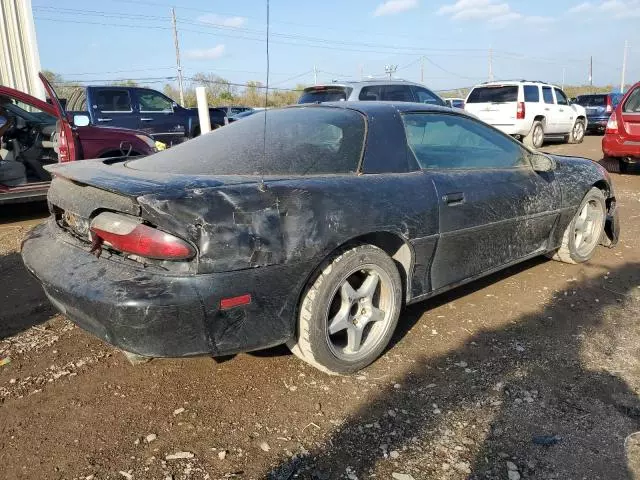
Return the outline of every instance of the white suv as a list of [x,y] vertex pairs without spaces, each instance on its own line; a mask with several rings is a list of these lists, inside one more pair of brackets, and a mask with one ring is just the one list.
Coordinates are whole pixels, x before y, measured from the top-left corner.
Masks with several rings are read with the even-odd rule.
[[541,82],[540,81],[516,81],[489,82],[476,86],[470,91],[465,103],[465,110],[475,115],[483,121],[520,140],[529,147],[537,149],[541,147],[545,139],[561,138],[570,143],[582,143],[587,125],[586,111],[583,107],[570,102],[565,94],[559,87]]

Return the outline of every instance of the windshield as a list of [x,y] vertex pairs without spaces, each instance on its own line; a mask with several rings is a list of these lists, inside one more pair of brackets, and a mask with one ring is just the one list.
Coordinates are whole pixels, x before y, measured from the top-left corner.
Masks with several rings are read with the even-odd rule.
[[305,90],[298,101],[299,104],[310,103],[317,103],[339,101],[345,101],[348,95],[346,87],[334,87],[330,88],[324,87],[319,87]]
[[43,111],[36,107],[25,103],[12,97],[9,103],[5,104],[4,107],[13,114],[31,123],[56,124],[57,118],[48,113]]
[[265,112],[260,112],[237,122],[150,156],[128,162],[127,166],[134,169],[181,174],[224,175],[298,175],[331,174],[356,172],[362,155],[365,133],[365,121],[362,115],[352,110],[316,106],[266,111],[266,145],[264,141]]
[[491,86],[474,88],[467,99],[466,103],[495,103],[516,102],[518,95],[518,85],[506,86],[499,86]]

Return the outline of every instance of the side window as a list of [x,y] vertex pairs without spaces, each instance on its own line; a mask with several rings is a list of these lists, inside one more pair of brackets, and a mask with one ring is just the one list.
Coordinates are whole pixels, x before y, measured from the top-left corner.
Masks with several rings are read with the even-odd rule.
[[563,91],[557,88],[554,88],[556,96],[557,104],[560,105],[569,105],[568,100],[566,96]]
[[381,86],[368,86],[362,88],[359,95],[359,100],[368,101],[375,101],[382,100]]
[[459,115],[451,115],[436,113],[412,113],[403,115],[408,144],[422,169],[488,169],[521,167],[527,164],[525,150],[513,140],[478,121]]
[[94,107],[103,112],[132,112],[130,96],[128,90],[118,90],[110,89],[108,90],[96,90],[96,98]]
[[387,85],[383,87],[383,91],[382,100],[387,101],[408,102],[412,102],[414,101],[412,93],[410,87],[405,85]]
[[410,88],[412,88],[415,99],[416,102],[435,105],[443,105],[441,100],[434,94],[425,88],[413,86]]
[[640,113],[640,88],[636,88],[628,97],[624,104],[623,109],[622,109],[624,113]]
[[552,91],[551,87],[542,86],[543,95],[544,103],[547,104],[555,104]]
[[523,90],[524,88],[524,102],[539,102],[540,98],[539,87],[535,85],[524,85]]
[[163,95],[158,92],[147,90],[138,90],[138,98],[141,112],[173,112],[173,102]]

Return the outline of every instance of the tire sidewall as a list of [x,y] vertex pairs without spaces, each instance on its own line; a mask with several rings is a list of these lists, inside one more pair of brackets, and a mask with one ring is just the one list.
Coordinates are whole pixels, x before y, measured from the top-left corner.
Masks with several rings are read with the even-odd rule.
[[595,244],[592,250],[586,255],[580,255],[577,250],[575,243],[574,229],[576,221],[580,212],[587,203],[592,200],[596,200],[602,207],[603,216],[602,219],[602,224],[600,227],[600,239],[604,232],[604,228],[606,221],[606,205],[605,198],[601,190],[595,187],[593,187],[584,197],[573,218],[569,226],[569,230],[568,245],[571,258],[576,262],[580,263],[588,261],[594,254],[599,242]]
[[[584,139],[586,132],[586,131],[583,120],[579,119],[575,123],[572,129],[570,137],[573,144],[574,143],[581,143]],[[580,137],[579,138],[575,137],[575,130],[578,124],[582,125],[582,133]]]
[[[309,342],[315,359],[329,370],[333,372],[344,374],[352,373],[366,367],[378,358],[386,348],[396,328],[402,304],[402,285],[400,276],[393,260],[382,250],[376,247],[367,245],[347,251],[332,262],[330,272],[318,287],[313,302],[309,323]],[[378,345],[363,358],[353,362],[348,362],[335,356],[329,347],[327,331],[328,321],[326,315],[328,304],[332,299],[333,295],[342,282],[346,273],[364,264],[375,264],[381,268],[389,275],[392,285],[390,285],[394,299],[395,308],[384,336],[380,340]],[[300,308],[305,308],[304,297]]]
[[[532,129],[532,137],[531,141],[534,148],[538,149],[542,147],[544,143],[544,131],[542,123],[540,121],[536,121],[533,126]],[[536,145],[535,141],[536,137],[536,132],[537,128],[541,130],[541,134],[540,136],[541,140],[539,145]]]

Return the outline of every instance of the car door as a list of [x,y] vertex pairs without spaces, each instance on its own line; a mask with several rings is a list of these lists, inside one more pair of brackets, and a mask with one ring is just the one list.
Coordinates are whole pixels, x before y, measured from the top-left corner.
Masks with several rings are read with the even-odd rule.
[[123,88],[103,88],[95,87],[91,89],[91,104],[92,116],[97,124],[101,126],[106,126],[137,129],[139,122],[139,113],[135,111],[129,89]]
[[622,124],[621,126],[629,137],[628,140],[635,142],[640,142],[640,87],[637,87],[629,93],[620,110],[622,119]]
[[533,171],[529,159],[530,153],[511,138],[475,119],[453,113],[425,112],[403,115],[410,148],[424,172],[430,177],[436,190],[439,204],[439,239],[431,267],[431,283],[433,290],[447,287],[525,258],[545,251],[553,228],[559,214],[560,192],[552,173],[538,173]]
[[556,134],[561,132],[558,107],[556,104],[552,87],[548,86],[542,86],[543,104],[543,113],[545,117],[545,133],[552,134]]
[[136,89],[137,100],[140,116],[137,128],[144,131],[149,134],[155,139],[160,141],[168,145],[181,141],[185,134],[184,120],[179,113],[175,113],[176,107],[172,100],[159,92],[149,89]]
[[571,131],[575,117],[575,111],[570,107],[568,99],[562,90],[554,87],[554,91],[556,100],[556,106],[558,114],[558,129],[560,133],[567,133]]

